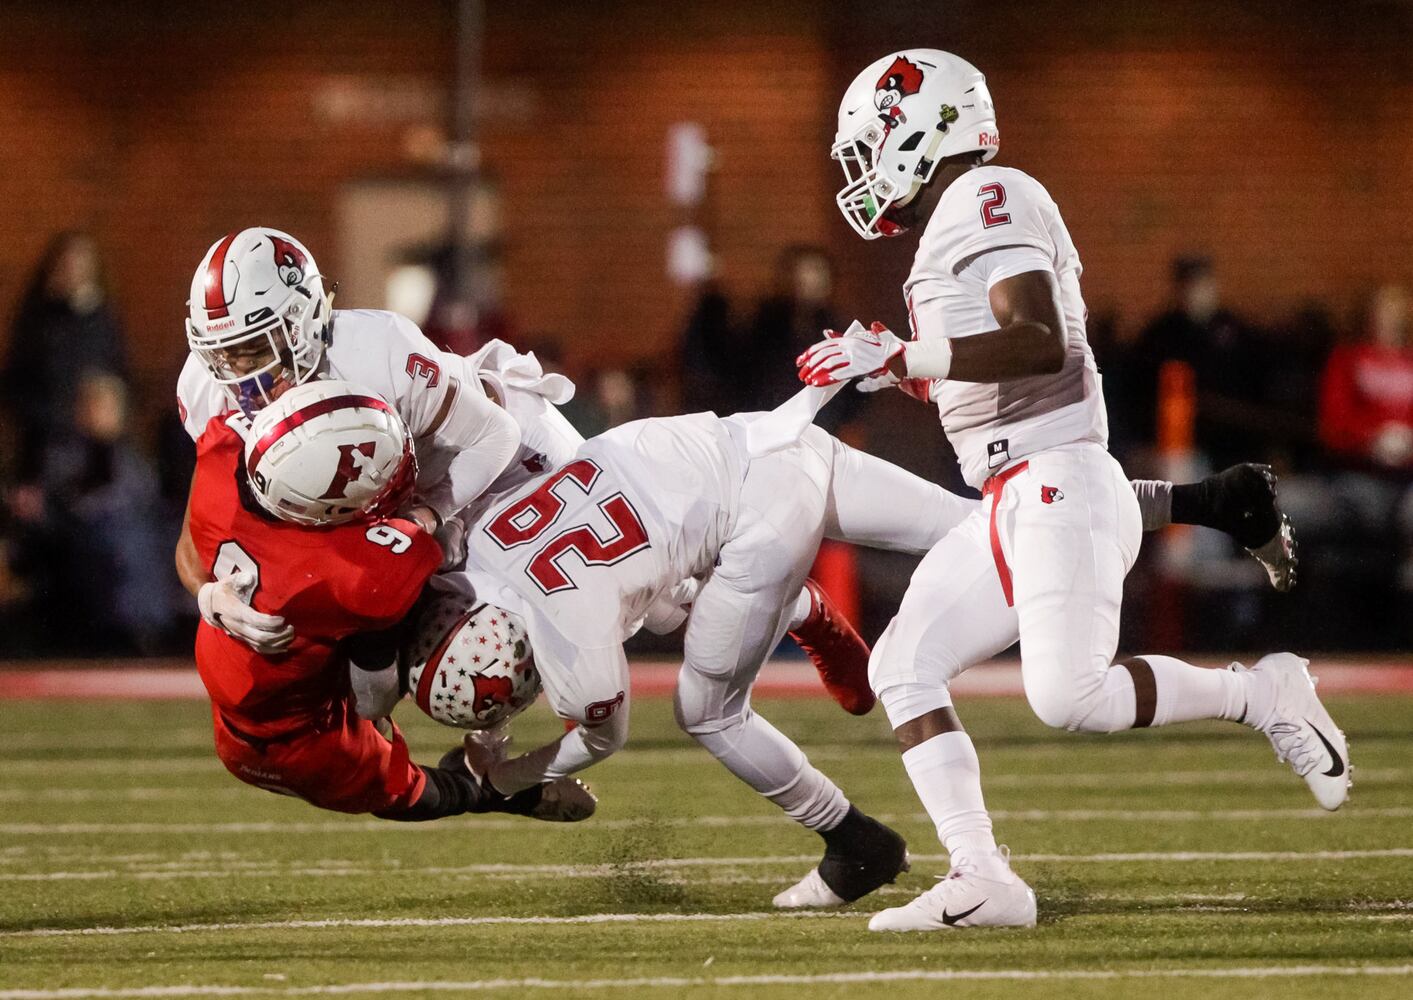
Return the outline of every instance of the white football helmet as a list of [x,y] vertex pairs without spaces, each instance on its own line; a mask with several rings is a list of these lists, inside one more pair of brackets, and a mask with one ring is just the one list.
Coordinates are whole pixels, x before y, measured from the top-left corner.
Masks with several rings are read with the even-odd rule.
[[471,730],[489,729],[500,725],[532,704],[542,688],[522,618],[511,612],[458,594],[441,594],[423,609],[400,660],[407,668],[407,686],[419,707],[439,723]]
[[234,401],[248,415],[268,404],[289,386],[305,382],[319,368],[332,319],[332,302],[311,253],[296,238],[272,228],[256,227],[228,234],[209,249],[193,277],[188,304],[187,339],[190,347]]
[[849,86],[839,107],[837,131],[830,155],[841,163],[847,181],[835,198],[841,213],[858,234],[867,240],[901,234],[905,227],[885,216],[891,208],[906,206],[931,179],[940,159],[968,152],[979,152],[984,163],[997,153],[999,139],[992,100],[981,71],[957,56],[936,49],[909,49],[886,56],[869,65]]
[[418,471],[411,436],[396,409],[371,392],[341,380],[318,380],[290,388],[256,415],[245,445],[245,466],[251,490],[263,508],[279,519],[309,526],[335,525],[358,519],[391,516],[410,497]]

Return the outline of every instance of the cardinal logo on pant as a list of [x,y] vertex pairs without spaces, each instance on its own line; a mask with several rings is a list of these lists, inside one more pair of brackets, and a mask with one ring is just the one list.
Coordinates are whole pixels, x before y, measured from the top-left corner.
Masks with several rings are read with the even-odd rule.
[[1046,504],[1051,504],[1060,501],[1064,499],[1064,493],[1056,487],[1041,485],[1041,501]]

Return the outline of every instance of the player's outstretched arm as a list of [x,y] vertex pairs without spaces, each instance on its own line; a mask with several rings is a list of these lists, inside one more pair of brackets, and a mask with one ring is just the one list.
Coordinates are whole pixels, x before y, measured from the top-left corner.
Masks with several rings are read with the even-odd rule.
[[212,579],[202,562],[192,537],[190,527],[191,505],[192,500],[190,495],[185,509],[179,538],[175,553],[175,563],[177,572],[183,586],[195,598],[202,586]]
[[592,726],[580,724],[553,742],[514,758],[498,762],[489,769],[488,778],[491,785],[502,794],[511,795],[538,784],[559,779],[578,772],[610,756],[626,744],[628,728],[626,704],[605,722]]

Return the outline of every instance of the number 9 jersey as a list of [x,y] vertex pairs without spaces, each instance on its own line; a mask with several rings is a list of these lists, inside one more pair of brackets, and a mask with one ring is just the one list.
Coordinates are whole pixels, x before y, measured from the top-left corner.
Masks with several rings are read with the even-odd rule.
[[340,641],[353,634],[390,628],[407,614],[443,557],[438,543],[410,522],[401,519],[353,523],[315,530],[273,519],[263,512],[248,489],[243,469],[243,416],[214,417],[196,444],[198,453],[189,513],[191,534],[202,562],[217,580],[244,571],[256,580],[250,602],[259,611],[284,617],[296,633],[287,653],[266,658],[204,621],[198,626],[196,664],[215,708],[246,732],[263,739],[326,723],[347,690],[347,667],[337,648]]

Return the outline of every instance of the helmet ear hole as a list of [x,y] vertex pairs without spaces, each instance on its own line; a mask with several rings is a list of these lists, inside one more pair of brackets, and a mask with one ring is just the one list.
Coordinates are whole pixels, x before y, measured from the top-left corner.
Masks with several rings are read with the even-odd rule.
[[900,152],[910,152],[916,149],[922,141],[925,135],[924,131],[916,131],[900,144],[899,149]]

